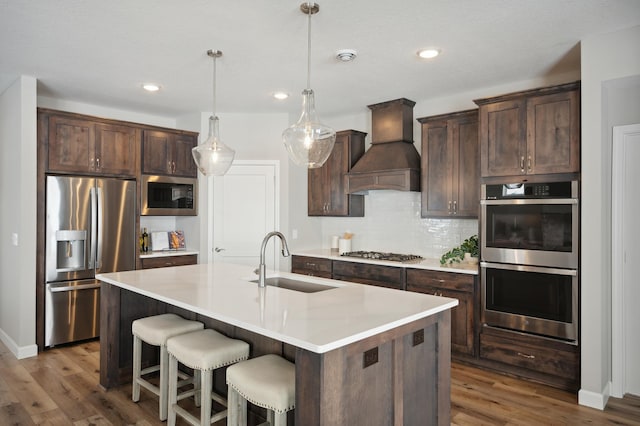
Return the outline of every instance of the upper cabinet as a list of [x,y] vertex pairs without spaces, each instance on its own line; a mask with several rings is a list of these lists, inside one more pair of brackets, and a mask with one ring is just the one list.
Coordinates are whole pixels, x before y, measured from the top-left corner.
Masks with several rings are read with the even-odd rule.
[[421,217],[450,217],[473,218],[478,216],[480,185],[478,131],[478,110],[470,110],[461,112],[422,118],[417,119],[422,125],[421,168]]
[[574,173],[580,170],[580,82],[563,85],[515,93],[498,97],[476,100],[479,107],[479,137],[481,149],[481,177],[513,176],[558,173]]
[[48,141],[47,170],[51,172],[68,173],[84,173],[130,177],[135,177],[139,148],[136,128],[123,125],[103,123],[80,117],[60,116],[49,116],[48,131]]
[[364,195],[350,195],[346,193],[346,175],[364,152],[364,141],[366,133],[353,130],[337,132],[335,145],[331,154],[323,166],[315,169],[308,169],[308,216],[341,216],[360,217],[364,216]]
[[197,177],[197,168],[192,156],[192,150],[197,144],[197,135],[188,133],[154,130],[144,130],[143,135],[142,160],[142,174],[166,175],[170,175],[190,177]]

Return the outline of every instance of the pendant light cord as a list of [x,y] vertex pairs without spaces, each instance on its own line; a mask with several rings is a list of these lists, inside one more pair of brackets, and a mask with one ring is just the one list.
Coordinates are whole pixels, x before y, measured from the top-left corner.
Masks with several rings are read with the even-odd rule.
[[310,83],[310,79],[311,57],[311,20],[313,4],[312,2],[308,2],[308,48],[307,71],[307,90],[311,90]]
[[212,102],[212,114],[215,118],[216,114],[216,64],[217,56],[213,56],[213,66],[212,83],[213,81],[212,97],[213,101]]

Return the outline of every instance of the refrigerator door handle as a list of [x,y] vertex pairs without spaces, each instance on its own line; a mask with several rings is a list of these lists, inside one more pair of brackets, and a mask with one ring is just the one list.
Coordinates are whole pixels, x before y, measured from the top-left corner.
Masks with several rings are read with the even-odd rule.
[[97,222],[94,224],[97,228],[97,238],[96,261],[96,269],[100,269],[102,266],[103,232],[103,192],[101,187],[97,187]]
[[97,216],[96,201],[96,188],[92,187],[90,190],[90,214],[91,218],[90,227],[90,247],[89,262],[88,269],[94,269],[96,261],[95,257],[96,255],[97,231],[97,221],[96,214]]

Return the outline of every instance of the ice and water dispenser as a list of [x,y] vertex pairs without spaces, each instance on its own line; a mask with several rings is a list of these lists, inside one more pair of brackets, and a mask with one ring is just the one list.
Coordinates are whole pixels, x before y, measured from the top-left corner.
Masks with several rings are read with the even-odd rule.
[[86,262],[86,246],[87,234],[86,230],[58,230],[56,233],[56,268],[58,272],[75,271],[87,269]]

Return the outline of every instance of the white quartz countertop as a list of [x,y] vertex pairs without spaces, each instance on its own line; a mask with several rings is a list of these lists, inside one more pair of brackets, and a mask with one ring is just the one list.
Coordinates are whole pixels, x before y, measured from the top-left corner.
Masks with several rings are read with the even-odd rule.
[[457,306],[459,300],[449,298],[282,272],[268,271],[267,277],[280,276],[334,287],[329,290],[312,293],[306,293],[269,286],[262,288],[249,281],[257,278],[250,266],[219,263],[204,264],[99,274],[97,279],[111,284],[283,342],[317,353],[324,353],[374,335]]
[[144,254],[139,255],[140,258],[153,258],[162,257],[177,256],[194,255],[198,255],[199,253],[198,251],[190,250],[163,250],[161,251],[151,251]]
[[351,262],[366,263],[379,265],[409,268],[424,269],[438,271],[478,275],[478,263],[472,264],[463,262],[459,263],[455,263],[449,266],[445,265],[441,265],[439,259],[425,258],[418,262],[404,262],[388,261],[342,256],[328,249],[312,249],[310,250],[304,250],[296,251],[293,255],[316,257]]

